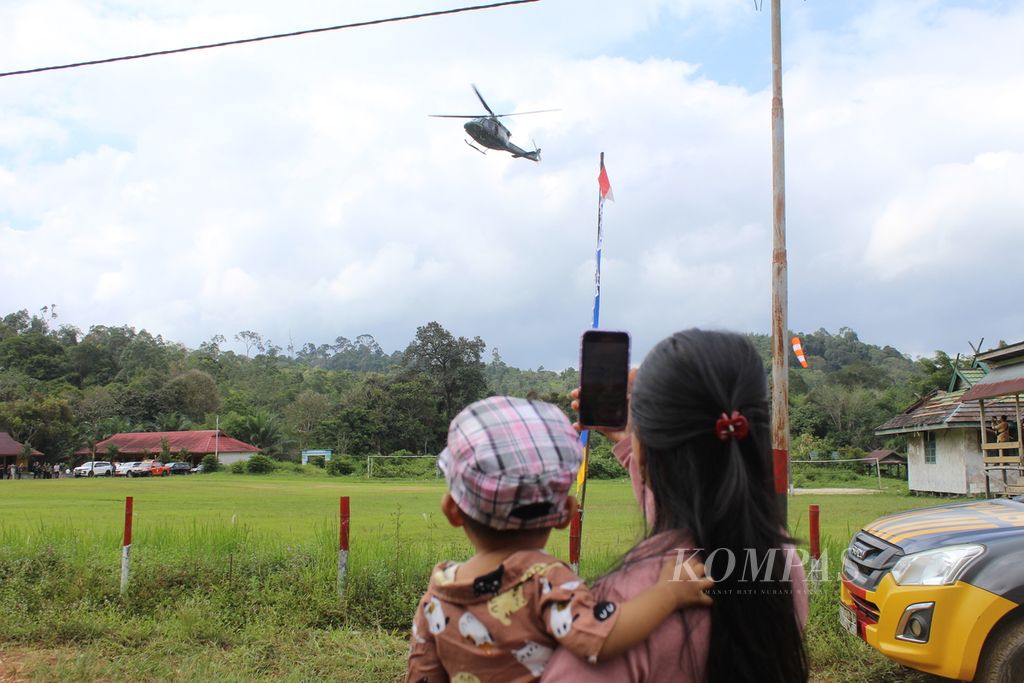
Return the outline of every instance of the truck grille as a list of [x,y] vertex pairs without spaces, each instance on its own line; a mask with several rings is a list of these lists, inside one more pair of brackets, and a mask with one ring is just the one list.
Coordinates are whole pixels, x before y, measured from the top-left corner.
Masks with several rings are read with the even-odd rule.
[[854,537],[846,553],[843,565],[843,576],[857,586],[866,590],[874,590],[882,578],[896,563],[904,554],[900,548],[879,539],[861,530]]
[[856,606],[856,610],[859,614],[864,616],[865,620],[870,623],[877,623],[879,618],[880,612],[876,604],[872,602],[851,593],[851,597]]

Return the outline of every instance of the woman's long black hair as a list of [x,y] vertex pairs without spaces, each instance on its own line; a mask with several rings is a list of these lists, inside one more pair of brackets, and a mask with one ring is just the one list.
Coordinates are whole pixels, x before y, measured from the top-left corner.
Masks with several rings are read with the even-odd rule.
[[[808,679],[808,665],[787,567],[790,559],[783,549],[793,541],[787,536],[774,490],[766,374],[762,359],[751,342],[739,334],[693,330],[682,331],[662,341],[648,354],[638,372],[631,397],[631,425],[644,453],[647,485],[653,494],[655,518],[650,535],[666,532],[689,536],[707,564],[708,575],[715,579],[706,678],[711,683],[789,683]],[[735,410],[745,417],[751,430],[746,438],[722,440],[716,434],[716,422],[724,413],[730,417]],[[727,575],[729,554],[736,562]]]

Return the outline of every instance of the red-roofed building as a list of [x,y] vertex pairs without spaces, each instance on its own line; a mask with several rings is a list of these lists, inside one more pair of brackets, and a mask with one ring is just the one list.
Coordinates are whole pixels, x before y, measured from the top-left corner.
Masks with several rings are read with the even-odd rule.
[[[6,474],[10,465],[14,465],[27,471],[30,466],[29,459],[24,456],[25,452],[25,445],[17,441],[8,432],[0,432],[0,464],[2,464],[2,472]],[[42,458],[44,454],[34,449],[30,449],[31,458]]]
[[117,445],[118,456],[121,461],[133,460],[158,459],[163,448],[162,441],[166,439],[168,448],[175,460],[182,449],[188,450],[188,459],[195,465],[207,454],[216,454],[221,464],[227,465],[234,462],[247,460],[262,449],[223,434],[220,430],[199,430],[193,431],[119,433],[95,444],[95,450],[83,449],[76,451],[76,456],[91,457],[95,451],[96,457],[104,457],[110,444]]
[[876,449],[869,453],[865,460],[869,462],[876,462],[880,468],[886,471],[889,476],[903,477],[907,463],[906,457],[899,455],[896,451],[884,449]]

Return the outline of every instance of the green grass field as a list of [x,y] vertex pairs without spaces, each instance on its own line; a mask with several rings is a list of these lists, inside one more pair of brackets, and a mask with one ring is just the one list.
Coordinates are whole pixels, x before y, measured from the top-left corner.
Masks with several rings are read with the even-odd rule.
[[[328,477],[311,468],[304,474],[241,475],[221,474],[155,479],[0,481],[0,680],[225,680],[396,680],[403,672],[408,624],[433,562],[466,556],[470,548],[458,530],[449,528],[437,508],[445,485],[435,480],[387,481]],[[807,641],[818,681],[927,680],[896,667],[839,630],[835,623],[838,560],[831,562],[832,579],[814,597]],[[642,523],[628,480],[589,482],[582,573],[592,577],[607,569],[641,535]],[[806,540],[808,504],[819,504],[825,548],[837,559],[853,531],[883,514],[945,501],[908,497],[891,481],[886,492],[867,495],[804,495],[791,497],[790,522],[793,535]],[[343,600],[335,592],[338,497],[352,498],[350,582]],[[121,533],[126,495],[135,497],[135,523],[131,583],[127,596],[118,595]],[[560,556],[567,556],[567,532],[553,533],[548,549]]]

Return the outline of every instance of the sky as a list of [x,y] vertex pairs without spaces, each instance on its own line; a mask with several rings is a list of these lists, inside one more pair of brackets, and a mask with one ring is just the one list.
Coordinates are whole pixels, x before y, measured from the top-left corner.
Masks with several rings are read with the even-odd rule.
[[[763,333],[770,332],[772,229],[770,0],[758,11],[753,0],[543,0],[531,4],[85,68],[0,78],[0,314],[57,304],[58,324],[132,326],[193,347],[216,336],[254,330],[283,348],[372,334],[387,352],[406,347],[418,327],[435,320],[458,336],[481,337],[511,366],[558,369],[577,365],[579,337],[592,318],[599,154],[604,152],[615,200],[605,204],[601,326],[632,333],[634,363],[663,336],[693,326]],[[919,356],[1024,340],[1024,312],[1016,287],[1024,258],[1024,0],[782,0],[789,326],[797,331],[854,329],[863,340]],[[11,71],[459,7],[456,1],[6,0],[0,6],[0,71]],[[498,113],[542,109],[559,111],[506,119],[515,144],[542,147],[541,163],[469,149],[459,120],[428,118],[428,114],[482,114],[472,82]]]

